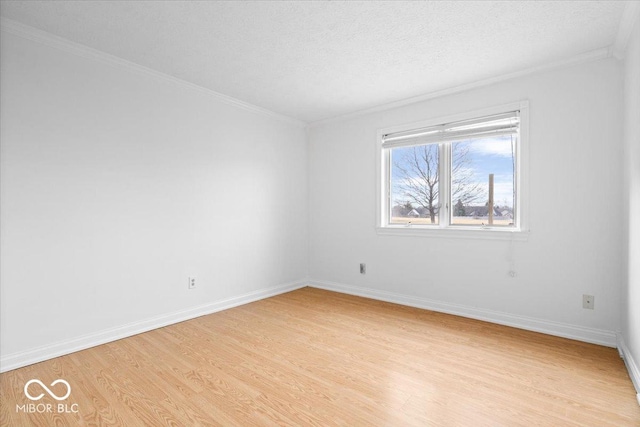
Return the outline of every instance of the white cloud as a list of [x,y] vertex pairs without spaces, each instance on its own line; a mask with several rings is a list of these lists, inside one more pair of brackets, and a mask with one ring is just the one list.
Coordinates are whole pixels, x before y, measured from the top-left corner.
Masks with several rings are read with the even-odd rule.
[[[513,183],[509,181],[504,181],[500,182],[494,182],[494,201],[495,205],[501,206],[505,204],[509,206],[513,206]],[[488,197],[488,182],[481,182],[480,186]],[[482,202],[483,204],[486,200]]]
[[494,138],[487,138],[472,140],[469,146],[470,151],[476,153],[487,155],[496,155],[504,157],[512,157],[511,137],[496,137]]

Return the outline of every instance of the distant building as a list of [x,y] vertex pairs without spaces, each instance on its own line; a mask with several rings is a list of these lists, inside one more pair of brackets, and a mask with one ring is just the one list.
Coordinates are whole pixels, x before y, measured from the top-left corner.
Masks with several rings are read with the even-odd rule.
[[[467,213],[465,216],[477,218],[484,218],[488,217],[488,213],[489,211],[488,206],[468,206],[465,208]],[[507,219],[513,219],[513,214],[511,207],[494,207],[494,217],[499,217]]]

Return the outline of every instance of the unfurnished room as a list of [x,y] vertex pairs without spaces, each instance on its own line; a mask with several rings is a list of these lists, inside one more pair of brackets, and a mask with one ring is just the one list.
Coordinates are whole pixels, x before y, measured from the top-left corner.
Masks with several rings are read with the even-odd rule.
[[640,426],[640,1],[0,1],[0,426],[22,427],[73,426],[554,426]]

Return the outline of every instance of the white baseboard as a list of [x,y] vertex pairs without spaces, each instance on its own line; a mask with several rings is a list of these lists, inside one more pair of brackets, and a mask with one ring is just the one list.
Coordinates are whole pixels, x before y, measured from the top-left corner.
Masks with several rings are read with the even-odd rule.
[[437,301],[418,297],[325,281],[299,281],[285,284],[180,311],[158,316],[133,323],[18,353],[7,354],[0,357],[0,372],[4,372],[131,336],[180,322],[288,292],[307,286],[430,310],[476,319],[532,331],[618,348],[628,368],[636,389],[640,392],[640,372],[628,349],[620,337],[613,332],[560,323]]
[[369,298],[409,306],[470,318],[513,327],[581,341],[612,347],[616,347],[616,336],[615,332],[538,319],[501,312],[448,303],[413,296],[325,281],[312,281],[308,285],[312,287]]
[[0,358],[0,372],[8,371],[103,344],[194,318],[224,310],[295,290],[307,286],[306,280],[298,282],[293,282],[249,293],[184,310],[174,312],[90,334],[21,352],[4,355]]
[[635,388],[639,405],[640,405],[640,365],[638,365],[632,354],[630,350],[627,346],[621,334],[618,334],[617,339],[617,346],[621,357],[624,361],[628,371],[630,377]]

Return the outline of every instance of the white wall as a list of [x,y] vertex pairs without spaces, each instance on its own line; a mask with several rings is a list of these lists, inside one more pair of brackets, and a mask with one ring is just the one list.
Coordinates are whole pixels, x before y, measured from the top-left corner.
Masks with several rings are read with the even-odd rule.
[[[205,305],[302,283],[307,274],[319,285],[341,285],[343,290],[360,288],[440,302],[448,306],[484,310],[575,326],[577,331],[615,331],[622,327],[623,335],[637,361],[640,354],[640,320],[636,307],[640,306],[639,236],[637,224],[619,220],[618,209],[630,195],[624,218],[633,219],[640,208],[638,28],[636,24],[625,67],[626,179],[622,172],[622,69],[617,61],[609,59],[523,77],[498,84],[382,112],[312,127],[308,132],[308,151],[301,126],[233,106],[206,94],[164,79],[75,55],[3,32],[1,49],[0,256],[0,344],[2,360],[18,360],[66,349],[74,340],[135,325]],[[378,236],[375,232],[375,161],[376,129],[518,101],[530,100],[530,239],[513,245],[517,278],[508,277],[510,251],[509,242],[437,238]],[[581,309],[581,294],[595,294],[595,311]],[[199,288],[187,291],[186,278],[196,274]],[[629,262],[624,261],[626,250],[620,243],[629,231]],[[367,275],[359,275],[358,263],[367,262]],[[620,326],[619,306],[625,308]]]
[[[502,313],[540,320],[553,331],[559,321],[565,334],[615,346],[615,332],[619,327],[620,285],[622,278],[621,170],[622,160],[622,76],[619,62],[611,58],[570,67],[522,77],[486,87],[385,111],[314,126],[309,135],[310,178],[310,277],[315,283],[329,288],[347,290],[367,289],[364,294],[388,296],[401,295],[425,299],[462,313],[488,313],[488,317]],[[404,236],[380,236],[375,231],[375,183],[376,129],[475,110],[526,99],[530,100],[530,237],[528,242],[514,242],[516,279],[509,277],[509,242]],[[582,309],[582,294],[595,294],[595,310]],[[359,275],[359,262],[367,262],[367,275]]]
[[625,59],[624,74],[624,123],[625,177],[624,196],[625,202],[627,239],[625,239],[627,255],[625,280],[622,292],[622,335],[628,351],[627,360],[637,389],[640,394],[640,340],[640,226],[638,222],[640,218],[640,20],[636,19],[636,23],[629,42]]
[[[1,55],[1,234],[1,351],[5,364],[18,360],[66,349],[55,345],[102,331],[110,331],[150,319],[282,285],[296,283],[307,276],[307,151],[303,126],[225,103],[216,97],[163,78],[73,54],[2,31]],[[187,276],[197,276],[197,290],[187,290]],[[51,350],[35,351],[43,346]]]

